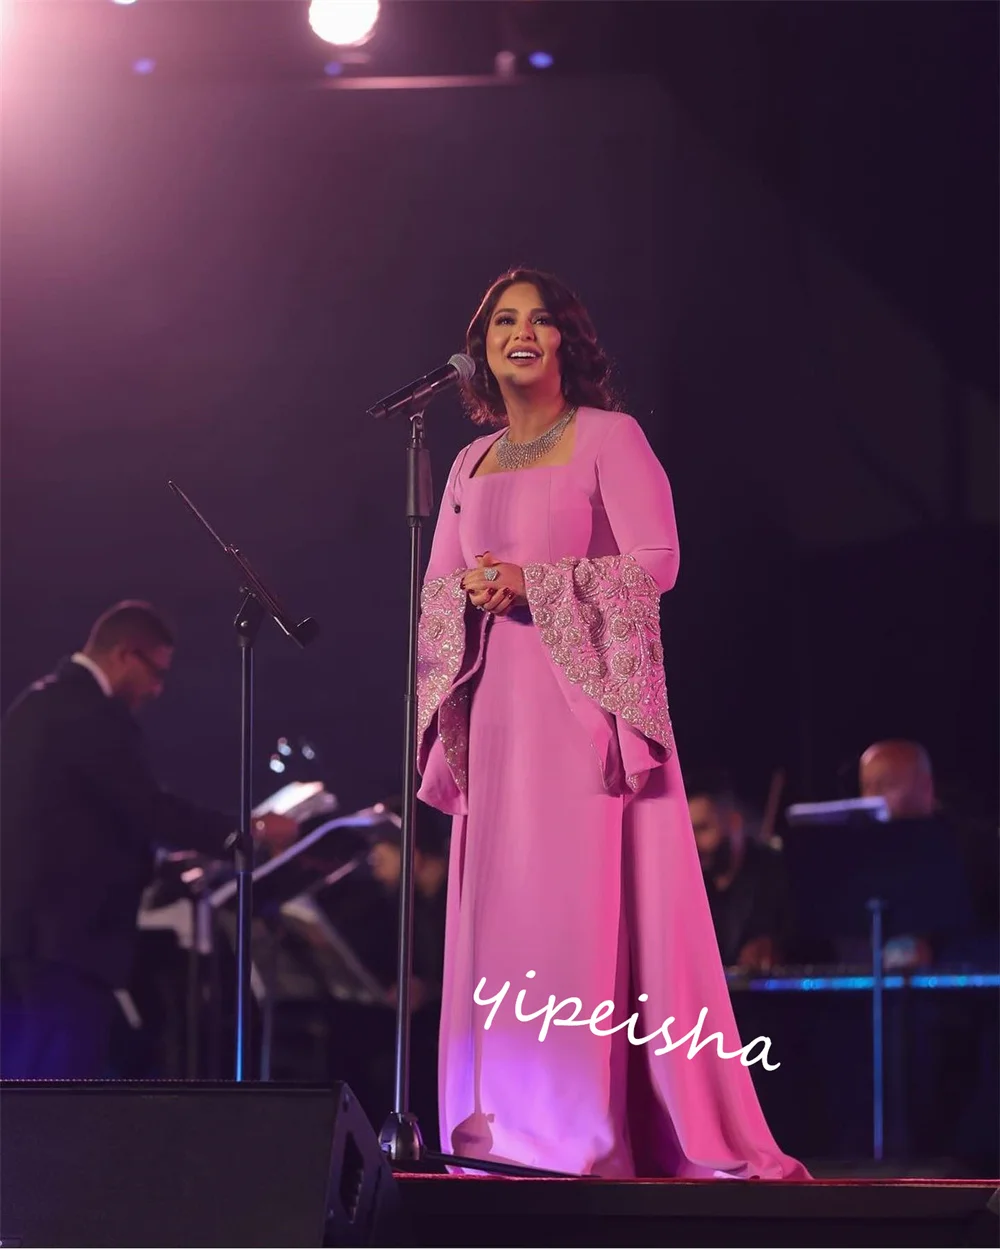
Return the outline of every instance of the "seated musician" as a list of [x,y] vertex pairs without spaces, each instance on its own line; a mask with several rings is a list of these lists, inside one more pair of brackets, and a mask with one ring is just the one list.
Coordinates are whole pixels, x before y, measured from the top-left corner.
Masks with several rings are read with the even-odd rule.
[[869,746],[859,760],[859,790],[863,797],[884,797],[893,821],[919,823],[934,822],[946,828],[953,841],[954,853],[961,861],[973,911],[959,933],[917,934],[894,938],[885,948],[885,966],[900,969],[925,966],[943,958],[975,958],[982,950],[991,963],[996,961],[996,934],[1000,920],[998,842],[995,828],[987,828],[945,809],[938,799],[930,756],[921,744],[904,740],[882,740]]
[[[448,863],[448,820],[418,800],[416,822],[416,844],[414,854],[414,927],[411,1001],[414,1011],[440,997],[443,974],[445,910]],[[399,831],[389,824],[379,829],[380,840],[372,847],[369,859],[373,876],[393,899],[397,899],[401,873],[401,848]],[[385,805],[399,812],[394,800]]]
[[689,809],[723,965],[747,971],[768,971],[782,960],[789,929],[789,894],[780,853],[749,837],[742,811],[732,789],[723,777],[694,779],[688,785]]
[[[443,967],[450,819],[418,801],[416,816],[416,844],[414,854],[413,971],[411,982],[411,1108],[417,1115],[425,1142],[433,1149],[439,1149],[437,1064]],[[400,832],[391,825],[382,826],[369,858],[372,874],[385,891],[386,931],[396,938],[401,860]],[[393,1047],[386,1044],[381,1055],[373,1056],[371,1072],[381,1093],[375,1104],[389,1111],[392,1082]],[[397,990],[394,964],[390,998],[395,1006]],[[389,800],[385,805],[399,814],[399,801]],[[391,948],[395,957],[397,948],[394,940]]]
[[[962,817],[939,800],[929,753],[917,742],[886,739],[870,745],[859,760],[859,788],[863,797],[883,796],[894,823],[909,830],[916,846],[938,845],[938,858],[923,872],[934,872],[935,893],[953,898],[921,926],[934,931],[891,938],[882,951],[886,967],[903,972],[935,963],[984,970],[997,967],[998,951],[1000,859],[996,827]],[[942,998],[908,1004],[911,1077],[907,1092],[912,1151],[919,1157],[951,1156],[973,1176],[995,1176],[998,1164],[998,1022],[995,996],[951,992]],[[945,885],[952,855],[956,890]]]

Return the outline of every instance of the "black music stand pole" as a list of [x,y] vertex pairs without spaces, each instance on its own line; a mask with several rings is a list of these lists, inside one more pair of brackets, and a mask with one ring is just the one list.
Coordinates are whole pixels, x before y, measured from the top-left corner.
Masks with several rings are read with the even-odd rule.
[[239,549],[223,541],[181,489],[172,481],[167,484],[239,570],[242,600],[234,623],[241,657],[241,727],[239,829],[232,838],[238,893],[237,931],[237,999],[234,1077],[239,1083],[249,1079],[251,1049],[252,943],[254,844],[252,834],[252,772],[254,685],[254,643],[265,616],[270,616],[282,632],[303,648],[316,638],[319,628],[315,620],[307,617],[296,623],[270,591],[266,588]]
[[885,982],[883,958],[883,915],[886,901],[873,896],[866,904],[870,915],[870,943],[872,966],[872,995],[873,1123],[873,1160],[880,1163],[884,1160],[885,1062],[884,1027],[884,1000]]
[[408,623],[401,828],[401,868],[398,943],[394,1102],[393,1110],[380,1131],[380,1144],[392,1163],[404,1168],[430,1162],[497,1174],[531,1177],[569,1177],[565,1174],[521,1165],[426,1151],[416,1116],[409,1109],[410,1053],[410,1000],[412,960],[417,771],[417,650],[420,601],[422,526],[433,510],[433,492],[429,452],[424,441],[423,409],[409,412],[410,430],[406,462],[406,518],[410,534]]
[[253,901],[254,844],[251,830],[252,814],[252,771],[254,688],[254,644],[263,620],[264,609],[251,590],[242,585],[240,590],[244,598],[234,622],[241,660],[240,822],[233,849],[238,888],[237,953],[237,997],[234,1075],[236,1082],[249,1079],[251,1052],[252,957],[251,948]]

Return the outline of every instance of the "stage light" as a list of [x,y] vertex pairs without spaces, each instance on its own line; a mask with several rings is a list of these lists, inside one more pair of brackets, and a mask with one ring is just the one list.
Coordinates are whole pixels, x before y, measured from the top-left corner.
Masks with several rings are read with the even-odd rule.
[[112,0],[113,3],[121,5],[129,5],[135,3],[135,0]]
[[132,68],[135,73],[144,75],[152,73],[155,69],[157,63],[151,58],[140,58],[134,62]]
[[343,73],[344,65],[340,62],[335,60],[327,63],[324,67],[324,74],[329,77],[335,77],[339,76]]
[[310,0],[309,21],[314,32],[324,41],[343,47],[355,47],[364,43],[371,37],[379,16],[379,0]]
[[550,53],[543,51],[534,51],[529,56],[529,62],[535,69],[547,69],[553,65],[554,59]]
[[273,754],[269,762],[269,767],[271,771],[278,773],[284,772],[286,767],[284,762],[276,755]]

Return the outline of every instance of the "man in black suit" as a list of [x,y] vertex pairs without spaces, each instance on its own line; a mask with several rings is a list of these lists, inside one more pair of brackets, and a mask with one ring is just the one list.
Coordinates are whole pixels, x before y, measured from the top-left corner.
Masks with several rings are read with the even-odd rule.
[[[135,949],[139,898],[151,875],[157,846],[192,849],[220,858],[228,856],[237,822],[230,816],[197,806],[161,791],[146,761],[139,727],[132,714],[161,693],[173,658],[174,640],[169,627],[148,604],[125,601],[108,610],[94,625],[85,647],[23,693],[3,718],[0,780],[0,1075],[20,1079],[98,1078],[106,1074],[116,989],[126,985]],[[255,835],[279,846],[294,840],[296,825],[282,816],[255,821]]]

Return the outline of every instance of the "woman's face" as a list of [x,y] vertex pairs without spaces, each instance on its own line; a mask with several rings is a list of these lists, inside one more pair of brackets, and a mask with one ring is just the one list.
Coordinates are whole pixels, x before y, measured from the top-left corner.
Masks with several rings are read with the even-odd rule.
[[486,353],[488,366],[503,390],[534,390],[542,397],[561,393],[561,372],[558,354],[561,336],[550,314],[546,311],[541,294],[533,284],[516,282],[501,293],[486,329]]

